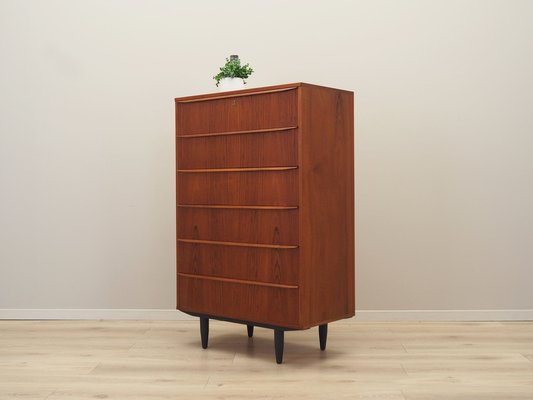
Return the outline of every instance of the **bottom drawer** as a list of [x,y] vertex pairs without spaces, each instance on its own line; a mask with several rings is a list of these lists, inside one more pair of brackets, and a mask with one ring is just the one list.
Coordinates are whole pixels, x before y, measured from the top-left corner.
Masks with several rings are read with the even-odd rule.
[[298,327],[298,288],[272,286],[264,284],[246,283],[206,277],[200,277],[178,274],[178,310],[229,318],[284,327]]

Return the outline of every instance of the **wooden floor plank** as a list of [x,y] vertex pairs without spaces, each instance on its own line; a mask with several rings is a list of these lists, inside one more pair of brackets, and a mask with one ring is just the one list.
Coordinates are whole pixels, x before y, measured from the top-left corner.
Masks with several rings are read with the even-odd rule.
[[426,322],[366,322],[346,321],[330,324],[327,351],[320,352],[317,329],[286,332],[284,364],[278,365],[274,361],[273,334],[269,329],[256,328],[252,339],[247,337],[245,326],[217,321],[210,323],[209,349],[201,349],[198,321],[0,321],[0,399],[156,399],[305,399],[458,400],[533,399],[533,323],[527,322]]

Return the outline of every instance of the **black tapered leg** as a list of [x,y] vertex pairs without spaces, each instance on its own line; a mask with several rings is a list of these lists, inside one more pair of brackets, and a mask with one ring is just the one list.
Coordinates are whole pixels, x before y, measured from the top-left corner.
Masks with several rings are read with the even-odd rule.
[[319,336],[320,348],[322,351],[326,349],[327,335],[328,325],[326,324],[319,326]]
[[247,329],[248,337],[253,337],[254,327],[253,325],[247,325]]
[[208,347],[209,325],[209,318],[204,317],[200,317],[200,330],[201,336],[202,348],[205,349]]
[[274,332],[274,336],[275,350],[276,360],[277,364],[281,364],[283,360],[284,342],[284,331],[282,330],[275,329]]

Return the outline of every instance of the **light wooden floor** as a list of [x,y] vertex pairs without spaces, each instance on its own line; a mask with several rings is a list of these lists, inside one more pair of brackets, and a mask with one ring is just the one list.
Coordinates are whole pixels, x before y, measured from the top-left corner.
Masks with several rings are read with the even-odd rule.
[[317,329],[286,333],[284,365],[276,365],[273,352],[273,334],[271,330],[256,328],[254,339],[248,339],[245,326],[211,321],[209,348],[202,351],[199,341],[198,321],[155,322],[151,321],[0,321],[0,399],[192,399],[355,399],[392,400],[471,399],[494,400],[533,399],[533,323],[384,323],[342,322],[329,324],[328,348],[324,353],[319,350]]

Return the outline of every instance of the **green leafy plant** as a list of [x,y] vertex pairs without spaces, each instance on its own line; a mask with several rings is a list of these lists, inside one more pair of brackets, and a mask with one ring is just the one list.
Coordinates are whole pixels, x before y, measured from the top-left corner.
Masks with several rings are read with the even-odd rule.
[[224,78],[242,78],[245,85],[246,83],[245,79],[249,77],[254,71],[248,64],[242,65],[240,59],[236,56],[231,56],[231,58],[226,58],[226,64],[220,68],[220,72],[212,78],[216,81],[216,86],[219,86],[220,81]]

